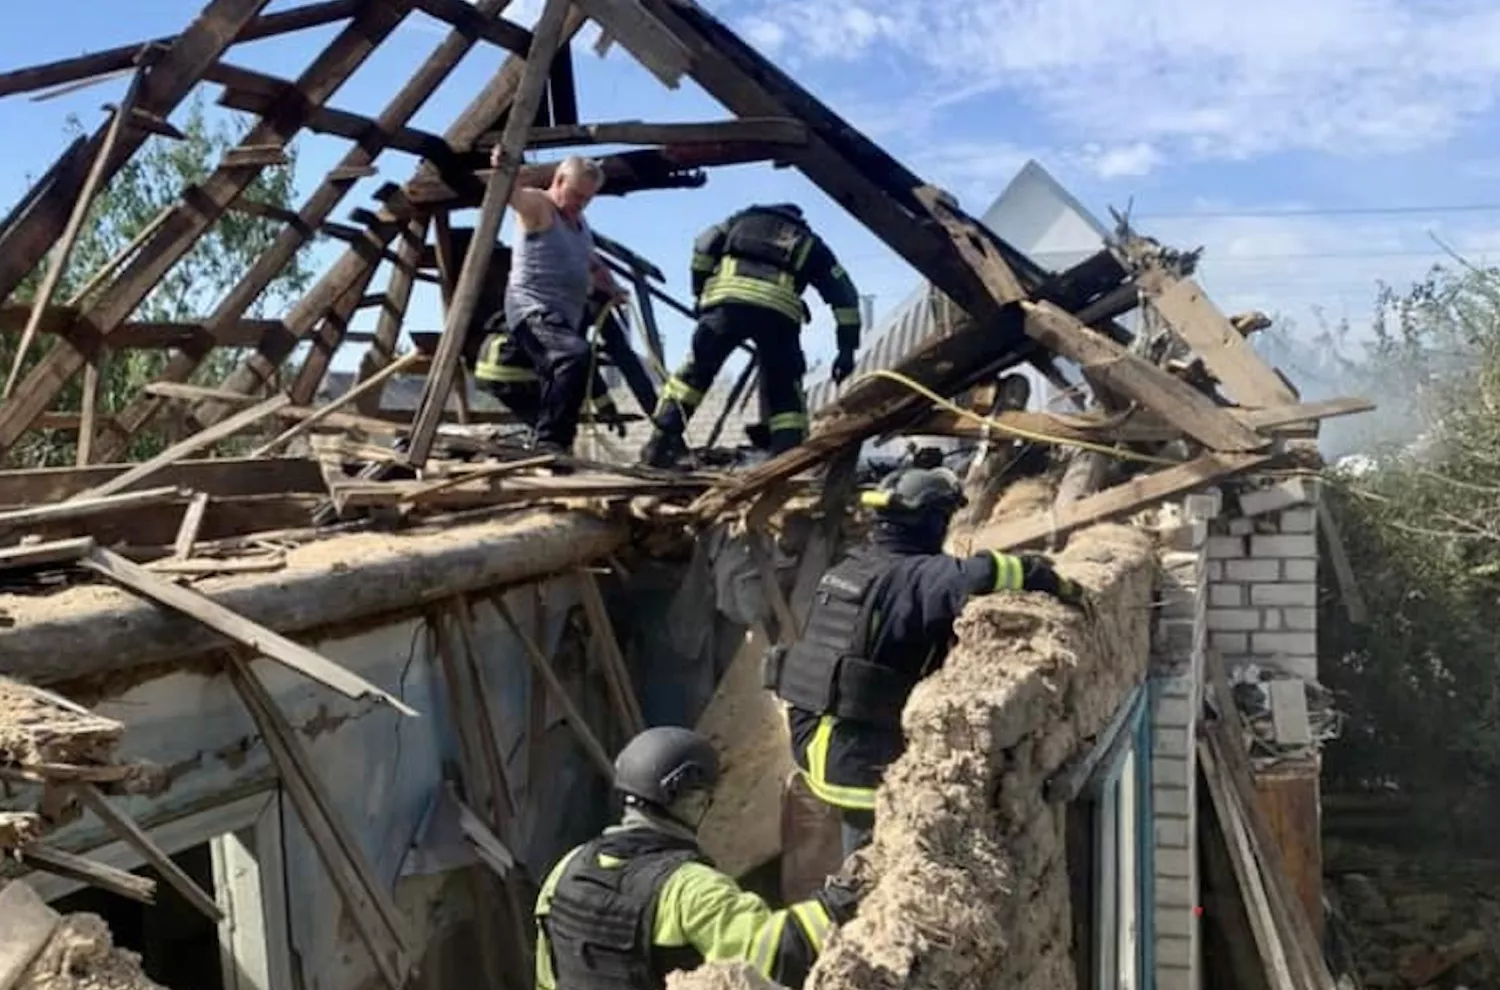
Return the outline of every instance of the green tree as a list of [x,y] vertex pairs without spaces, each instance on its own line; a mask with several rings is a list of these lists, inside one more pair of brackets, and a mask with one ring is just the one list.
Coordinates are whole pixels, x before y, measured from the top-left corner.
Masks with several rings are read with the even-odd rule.
[[1351,624],[1329,579],[1319,620],[1325,681],[1341,694],[1350,721],[1342,739],[1329,750],[1328,769],[1335,786],[1398,786],[1407,791],[1461,793],[1488,804],[1500,793],[1500,633],[1496,619],[1500,597],[1500,270],[1456,265],[1438,268],[1405,293],[1382,289],[1372,341],[1357,356],[1343,358],[1345,388],[1375,398],[1383,407],[1379,437],[1356,463],[1330,470],[1324,495],[1344,537],[1370,616],[1363,624]]
[[[242,115],[208,114],[200,96],[189,104],[178,126],[185,136],[181,141],[153,135],[96,197],[53,297],[53,305],[73,302],[92,275],[124,249],[163,209],[178,201],[185,188],[202,182],[251,126]],[[134,318],[157,321],[190,321],[204,318],[274,241],[285,225],[275,221],[231,211],[225,213],[144,299]],[[169,355],[161,350],[107,351],[99,391],[99,415],[115,413],[160,373]],[[72,463],[76,455],[76,436],[70,431],[33,431],[5,457],[10,466],[39,466]],[[247,316],[262,317],[279,312],[308,286],[312,278],[305,247],[255,301]],[[284,208],[294,208],[296,148],[287,148],[288,165],[263,169],[246,193],[246,198]],[[196,372],[194,382],[209,384],[220,380],[241,354],[220,348]],[[129,453],[132,458],[149,457],[166,443],[166,431],[157,428],[140,431]],[[72,412],[81,408],[81,374],[62,391],[55,408]],[[25,303],[32,299],[50,258],[15,291],[11,301]],[[9,373],[20,334],[0,336],[0,374]],[[54,342],[45,335],[30,348],[26,365],[34,364]],[[84,131],[80,120],[70,116],[64,130],[69,140]]]

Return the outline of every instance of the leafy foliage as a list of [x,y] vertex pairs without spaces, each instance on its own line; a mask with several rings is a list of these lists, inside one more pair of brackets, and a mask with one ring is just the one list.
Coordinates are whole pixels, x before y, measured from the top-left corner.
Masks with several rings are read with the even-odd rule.
[[[111,282],[107,278],[84,299],[75,298],[94,274],[116,256],[162,211],[177,202],[184,187],[202,182],[247,128],[242,118],[208,115],[200,98],[188,106],[179,127],[186,137],[181,141],[152,136],[96,197],[52,300],[53,305],[89,303]],[[146,296],[133,318],[154,321],[191,321],[205,318],[274,241],[284,225],[259,217],[227,211]],[[116,412],[160,373],[169,355],[161,350],[105,351],[97,404],[101,416]],[[5,457],[9,466],[39,466],[74,463],[77,437],[70,431],[34,431]],[[303,250],[281,271],[245,315],[260,318],[278,311],[307,287],[313,277]],[[263,169],[247,191],[247,198],[285,208],[294,206],[295,148],[288,148],[288,166]],[[202,383],[218,382],[237,359],[236,353],[220,349],[202,365],[193,380]],[[140,432],[129,453],[134,458],[148,457],[166,445],[166,430],[158,428]],[[50,257],[18,287],[11,302],[29,303],[39,286]],[[81,407],[82,374],[61,393],[56,409],[75,411]],[[9,373],[20,334],[0,335],[0,376]],[[33,365],[55,342],[44,334],[32,345],[25,364]],[[70,140],[84,129],[76,117],[69,117],[64,133]]]
[[1395,785],[1407,790],[1491,790],[1500,778],[1500,640],[1495,619],[1500,598],[1500,270],[1441,266],[1404,294],[1382,289],[1374,339],[1357,359],[1339,355],[1347,390],[1370,396],[1384,407],[1380,433],[1364,454],[1329,472],[1325,496],[1338,523],[1370,612],[1367,623],[1352,624],[1330,586],[1319,621],[1325,681],[1343,694],[1351,722],[1343,740],[1329,751],[1328,770],[1337,783],[1348,786]]

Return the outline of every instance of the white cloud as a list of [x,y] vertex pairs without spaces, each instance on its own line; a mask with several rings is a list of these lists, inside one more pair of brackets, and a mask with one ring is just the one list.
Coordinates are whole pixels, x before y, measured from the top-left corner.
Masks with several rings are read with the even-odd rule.
[[[1040,109],[1067,140],[1129,150],[1139,146],[1203,157],[1239,158],[1293,148],[1351,154],[1410,150],[1442,141],[1495,104],[1500,86],[1500,6],[1492,0],[1224,0],[910,0],[900,5],[834,4],[829,0],[739,0],[730,11],[737,24],[748,18],[782,27],[786,55],[846,63],[872,54],[909,60],[913,79],[924,80],[918,100],[952,104],[1006,90]],[[1121,151],[1100,164],[1145,162],[1144,150],[1125,156]]]
[[1162,162],[1162,156],[1152,144],[1137,141],[1126,145],[1106,148],[1093,144],[1085,146],[1080,157],[1084,165],[1103,179],[1131,177],[1146,175]]

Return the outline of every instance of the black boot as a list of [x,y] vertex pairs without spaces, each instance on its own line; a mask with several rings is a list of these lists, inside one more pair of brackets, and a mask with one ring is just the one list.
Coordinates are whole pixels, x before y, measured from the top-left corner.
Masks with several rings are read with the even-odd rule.
[[647,466],[666,469],[672,466],[678,458],[688,451],[680,434],[665,432],[657,428],[642,449],[640,456],[641,463]]
[[554,441],[533,439],[527,445],[528,450],[535,455],[542,456],[549,455],[558,459],[546,467],[554,475],[562,475],[573,474],[574,468],[567,461],[573,453],[570,448]]

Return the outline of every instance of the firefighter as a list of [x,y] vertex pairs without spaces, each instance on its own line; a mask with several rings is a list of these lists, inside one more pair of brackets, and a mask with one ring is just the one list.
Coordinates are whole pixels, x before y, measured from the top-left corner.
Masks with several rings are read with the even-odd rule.
[[[534,427],[541,409],[541,379],[532,360],[506,328],[503,312],[490,317],[484,328],[485,335],[473,367],[473,373],[478,386],[512,412],[527,426]],[[600,371],[605,354],[616,361],[616,337],[628,348],[622,334],[605,332],[593,347],[593,370],[588,394],[595,418],[622,438],[626,435],[627,427]],[[604,313],[611,301],[605,293],[596,292],[591,296],[585,319],[590,325]]]
[[798,336],[807,310],[800,296],[811,283],[834,312],[838,353],[831,370],[836,383],[852,374],[861,328],[857,288],[826,244],[807,224],[799,207],[789,204],[751,206],[703,232],[695,242],[691,273],[698,320],[687,362],[667,381],[653,417],[656,429],[641,454],[644,463],[666,467],[685,451],[683,437],[686,425],[727,358],[742,342],[753,341],[760,363],[760,388],[768,412],[769,452],[773,456],[799,445],[809,428],[802,383],[806,367]]
[[853,917],[860,891],[856,881],[830,878],[814,897],[777,911],[713,866],[698,847],[696,833],[710,806],[719,771],[718,755],[708,739],[683,727],[654,727],[635,736],[615,758],[614,787],[624,794],[625,810],[621,823],[563,856],[546,877],[537,901],[536,990],[653,990],[664,987],[667,973],[714,961],[747,961],[765,977],[787,987],[799,988],[833,928]]
[[971,595],[1010,590],[1042,591],[1076,606],[1084,600],[1081,587],[1057,574],[1044,556],[983,551],[962,560],[941,551],[952,514],[966,502],[957,476],[929,449],[913,465],[896,469],[860,499],[876,511],[869,542],[849,553],[822,576],[803,636],[788,649],[775,648],[767,654],[766,684],[787,704],[794,760],[812,794],[841,812],[845,855],[867,843],[873,830],[875,791],[886,767],[902,753],[901,712],[915,684],[942,665],[951,642],[953,623]]

